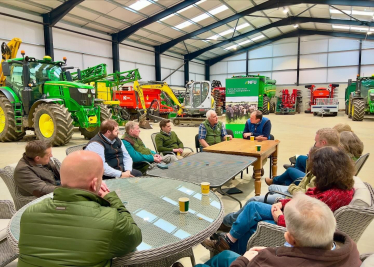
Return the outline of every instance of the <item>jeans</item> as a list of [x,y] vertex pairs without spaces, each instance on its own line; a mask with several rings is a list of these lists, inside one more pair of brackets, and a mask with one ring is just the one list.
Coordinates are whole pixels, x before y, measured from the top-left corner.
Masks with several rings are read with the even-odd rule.
[[[223,224],[227,226],[232,226],[233,224],[237,219],[239,215],[249,203],[254,202],[264,202],[265,196],[257,196],[250,198],[243,207],[239,210],[235,212],[230,213],[225,216],[223,220]],[[288,186],[276,185],[271,185],[269,188],[269,192],[272,191],[277,191],[286,193],[290,193],[286,190],[288,190]],[[274,204],[275,200],[280,197],[285,198],[283,195],[277,194],[269,194],[267,199],[267,203],[270,204]]]
[[287,186],[294,182],[296,179],[301,178],[305,176],[305,172],[303,172],[295,168],[289,168],[281,175],[277,176],[273,178],[273,184],[281,185],[285,185]]
[[194,266],[196,267],[229,267],[240,255],[234,252],[229,250],[226,250],[217,255],[212,258],[204,264],[198,264]]
[[295,165],[295,168],[305,173],[306,173],[306,164],[308,157],[309,156],[301,155],[297,157]]
[[250,202],[244,209],[232,226],[230,233],[237,240],[234,244],[230,245],[230,250],[242,255],[246,252],[247,248],[247,244],[249,239],[255,232],[257,228],[257,224],[262,221],[267,223],[276,224],[271,213],[271,205],[259,202]]

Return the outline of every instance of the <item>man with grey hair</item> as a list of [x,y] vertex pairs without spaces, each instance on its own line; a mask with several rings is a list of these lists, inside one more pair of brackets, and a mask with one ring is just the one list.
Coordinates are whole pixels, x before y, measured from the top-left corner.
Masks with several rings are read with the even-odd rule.
[[213,110],[209,110],[206,114],[206,118],[207,118],[204,122],[200,124],[199,129],[199,140],[200,144],[202,147],[206,147],[219,143],[223,140],[224,140],[228,137],[231,141],[232,140],[232,136],[227,134],[227,132],[223,123],[218,121],[218,117],[215,111]]
[[[284,214],[287,230],[284,235],[286,241],[283,247],[253,247],[242,256],[234,252],[227,250],[222,252],[204,264],[199,264],[194,267],[253,267],[257,266],[268,267],[298,266],[309,267],[315,266],[322,267],[358,267],[361,265],[360,256],[355,243],[349,236],[336,230],[336,221],[332,211],[326,204],[319,200],[299,193],[285,207]],[[176,264],[172,267],[184,267]]]
[[163,163],[167,164],[178,160],[176,156],[171,154],[163,156],[160,155],[146,147],[143,142],[139,137],[140,133],[140,128],[137,122],[130,121],[126,123],[125,128],[126,134],[122,137],[122,141],[126,149],[130,155],[134,163],[134,168],[138,169],[143,173],[145,173],[149,166],[149,164],[143,162],[145,161],[151,163],[155,165],[158,163]]

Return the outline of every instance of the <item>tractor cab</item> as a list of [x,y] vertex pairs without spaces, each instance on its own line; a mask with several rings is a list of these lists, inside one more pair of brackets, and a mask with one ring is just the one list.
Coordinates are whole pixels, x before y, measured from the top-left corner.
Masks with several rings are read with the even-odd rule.
[[186,84],[186,91],[184,103],[184,107],[189,109],[192,114],[200,115],[205,113],[212,108],[212,104],[213,98],[211,95],[212,91],[211,88],[211,84],[209,81],[195,82],[192,81]]

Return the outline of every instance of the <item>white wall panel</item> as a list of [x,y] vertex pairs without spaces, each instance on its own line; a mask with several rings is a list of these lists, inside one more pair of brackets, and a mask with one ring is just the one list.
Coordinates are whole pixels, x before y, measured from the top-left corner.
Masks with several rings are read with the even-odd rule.
[[368,65],[366,66],[362,66],[361,69],[361,76],[366,77],[374,75],[374,65]]
[[329,39],[329,51],[334,51],[353,50],[358,50],[359,48],[359,41],[357,40],[348,39],[340,38],[332,38],[334,39]]
[[[136,65],[136,63],[123,61],[120,61],[120,69],[121,71],[125,71],[132,70],[137,68]],[[142,76],[141,73],[140,75]]]
[[[43,29],[42,25],[37,24],[9,17],[1,16],[0,19],[0,28],[2,29],[0,33],[0,38],[4,38],[10,40],[16,37],[21,39],[23,42],[35,44],[44,44],[44,40]],[[2,13],[6,10],[1,7]],[[22,50],[22,44],[21,47]]]
[[195,73],[203,75],[205,74],[205,65],[195,63],[191,62],[189,64],[189,71]]
[[180,71],[175,72],[171,77],[171,80],[170,84],[177,85],[182,85],[183,87],[184,83],[184,72]]
[[345,52],[329,53],[328,58],[328,66],[343,66],[354,65],[358,65],[359,52],[357,51],[352,51],[348,52]]
[[226,62],[219,62],[210,67],[210,73],[211,75],[218,74],[227,73],[228,71],[228,67],[227,69],[228,63]]
[[300,45],[300,53],[303,54],[309,54],[314,53],[327,52],[328,50],[328,41],[327,39],[325,40],[320,40],[301,42]]
[[362,53],[362,64],[374,64],[374,50],[363,50]]
[[246,72],[246,61],[240,60],[242,61],[234,61],[228,62],[228,73],[245,72]]
[[272,45],[268,45],[257,49],[255,49],[249,52],[249,57],[250,59],[257,58],[272,57],[273,55],[273,50]]
[[249,72],[249,75],[256,75],[260,74],[262,76],[266,76],[270,78],[272,78],[272,72]]
[[84,69],[95,66],[99,64],[103,63],[107,64],[107,72],[108,74],[113,72],[112,59],[89,55],[83,54],[83,64],[82,68]]
[[[181,66],[184,62],[184,60],[182,59],[178,59],[165,56],[161,56],[161,67],[164,68],[168,68],[174,70]],[[178,70],[184,70],[184,66],[183,66]]]
[[300,83],[302,84],[306,84],[325,83],[327,80],[327,69],[317,69],[313,70],[300,70]]
[[190,71],[189,75],[189,79],[191,82],[191,80],[195,81],[199,81],[196,79],[196,74],[195,73],[191,73]]
[[[54,53],[54,57],[56,61],[61,60],[62,62],[63,57],[66,57],[67,59],[67,66],[72,66],[76,69],[78,68],[83,69],[83,54],[81,53],[77,53],[59,50],[55,48]],[[70,71],[73,72],[75,71]]]
[[143,65],[141,64],[136,64],[137,69],[138,68],[141,75],[143,81],[155,80],[155,70],[154,66]]
[[272,58],[268,58],[264,59],[253,59],[249,60],[248,65],[249,63],[249,72],[262,71],[271,71],[272,69]]
[[[163,79],[171,73],[171,70],[169,69],[161,68],[161,79]],[[169,77],[163,81],[167,82],[169,84],[171,84],[171,77]]]
[[226,85],[226,78],[230,78],[229,77],[231,78],[231,76],[225,75],[211,75],[210,77],[210,81],[217,80],[219,80],[221,83],[224,88]]
[[204,75],[196,74],[196,81],[204,81],[205,80],[205,76]]
[[[42,59],[45,55],[45,50],[44,46],[34,45],[30,44],[22,43],[19,50],[18,49],[17,57],[22,57],[21,52],[23,50],[25,51],[26,55],[27,56],[34,57],[37,59]],[[55,56],[55,60],[61,60],[62,62],[62,57],[56,57],[56,53]],[[8,43],[7,41],[6,43]]]
[[246,59],[246,53],[240,53],[242,54],[231,56],[233,57],[229,57],[223,60],[226,61],[241,60]]
[[374,41],[363,41],[362,44],[362,49],[367,49],[374,48]]
[[357,67],[355,66],[353,67],[348,67],[336,68],[332,68],[328,69],[328,81],[329,83],[334,82],[348,82],[348,79],[355,79],[355,78],[357,74]]
[[273,70],[281,70],[292,69],[296,69],[297,67],[297,56],[291,56],[287,57],[273,58]]
[[278,82],[275,84],[279,85],[284,84],[292,84],[292,85],[296,83],[297,76],[297,72],[295,71],[280,71],[278,72],[273,72],[272,75],[272,79],[274,79]]
[[327,53],[323,53],[325,54],[320,54],[302,55],[300,57],[300,68],[310,68],[327,67]]
[[[154,53],[142,50],[129,47],[126,47],[120,46],[120,60],[137,62],[140,63],[151,65],[155,65],[155,58]],[[110,57],[112,56],[111,53],[111,46],[110,49]]]
[[280,56],[297,55],[298,48],[298,44],[296,43],[285,43],[287,44],[283,44],[273,45],[273,57]]

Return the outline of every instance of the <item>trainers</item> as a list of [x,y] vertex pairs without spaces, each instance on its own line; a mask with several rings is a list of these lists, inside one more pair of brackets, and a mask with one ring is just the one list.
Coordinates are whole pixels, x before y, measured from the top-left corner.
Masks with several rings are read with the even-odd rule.
[[204,240],[201,244],[207,249],[213,252],[218,251],[216,252],[221,252],[225,250],[230,250],[230,247],[224,237],[220,236],[219,236],[218,240],[212,240],[208,239]]
[[218,229],[217,231],[228,232],[230,232],[231,228],[232,227],[227,226],[222,223]]

